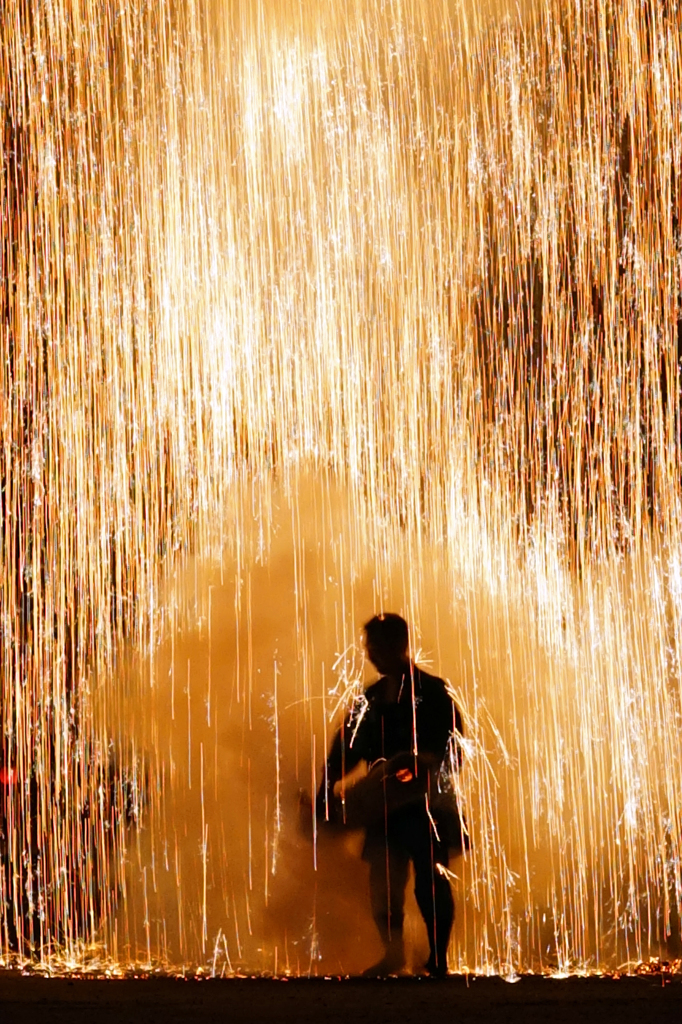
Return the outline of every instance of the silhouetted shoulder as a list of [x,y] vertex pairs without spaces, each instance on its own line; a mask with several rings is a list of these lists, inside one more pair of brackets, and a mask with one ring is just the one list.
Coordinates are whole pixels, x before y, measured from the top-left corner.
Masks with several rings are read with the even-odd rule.
[[429,674],[421,669],[415,667],[415,678],[416,684],[415,689],[426,705],[430,707],[434,713],[441,713],[449,718],[454,714],[453,725],[458,733],[463,734],[463,727],[461,714],[454,700],[451,696],[443,679]]
[[439,677],[431,675],[415,665],[415,681],[422,690],[425,697],[429,696],[440,697],[452,701],[447,691],[445,681]]
[[380,685],[383,679],[380,679],[366,688],[364,693],[365,697],[370,703],[378,698],[380,694]]

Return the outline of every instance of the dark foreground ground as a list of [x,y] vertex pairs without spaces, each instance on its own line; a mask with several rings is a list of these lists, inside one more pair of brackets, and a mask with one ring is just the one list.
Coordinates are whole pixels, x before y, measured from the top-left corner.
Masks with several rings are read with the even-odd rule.
[[627,1024],[666,1021],[682,1023],[682,978],[653,977],[556,980],[526,976],[513,985],[496,978],[451,977],[443,981],[409,978],[384,981],[301,979],[294,980],[236,979],[221,981],[174,980],[168,978],[109,980],[25,977],[13,972],[0,972],[0,1024],[27,1022],[71,1024],[105,1024],[122,1021],[134,1024],[239,1024],[263,1021],[303,1024],[431,1024],[476,1021],[534,1024],[560,1024],[571,1021]]

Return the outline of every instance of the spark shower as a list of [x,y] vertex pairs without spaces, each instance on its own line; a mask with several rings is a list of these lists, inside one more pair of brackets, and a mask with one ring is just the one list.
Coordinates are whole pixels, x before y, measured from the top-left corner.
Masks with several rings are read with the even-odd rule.
[[525,7],[419,0],[310,1],[6,0],[0,24],[2,89],[1,634],[0,939],[4,960],[32,958],[48,968],[198,970],[209,973],[348,973],[370,961],[372,934],[355,842],[307,844],[297,831],[298,790],[312,788],[337,716],[367,677],[358,642],[360,623],[380,607],[405,613],[420,657],[448,678],[465,717],[465,767],[456,782],[471,831],[471,851],[452,866],[457,916],[449,960],[453,969],[488,972],[608,970],[655,955],[679,956],[682,801],[681,681],[682,515],[679,358],[682,353],[682,10],[676,0],[545,0]]

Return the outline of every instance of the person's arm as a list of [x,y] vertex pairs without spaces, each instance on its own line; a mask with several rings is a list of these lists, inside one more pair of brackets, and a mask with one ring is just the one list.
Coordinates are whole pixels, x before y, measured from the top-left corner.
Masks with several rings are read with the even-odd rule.
[[428,692],[428,701],[419,717],[419,730],[418,741],[420,753],[429,753],[434,755],[440,764],[446,756],[453,769],[458,772],[462,766],[463,756],[461,741],[463,737],[463,723],[460,711],[450,694],[443,680],[438,679]]
[[[316,799],[316,816],[319,821],[334,821],[337,814],[337,804],[334,797],[334,786],[350,771],[364,759],[361,737],[357,732],[353,734],[354,724],[352,711],[347,716],[334,738],[323,771]],[[352,746],[349,740],[354,734]]]
[[455,759],[455,765],[458,772],[462,768],[463,754],[460,739],[464,737],[462,717],[457,705],[452,700],[453,716],[453,731],[452,740]]

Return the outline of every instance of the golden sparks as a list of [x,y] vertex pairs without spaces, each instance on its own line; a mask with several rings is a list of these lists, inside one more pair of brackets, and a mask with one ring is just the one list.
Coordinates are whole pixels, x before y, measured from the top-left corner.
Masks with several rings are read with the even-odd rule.
[[[0,940],[4,956],[30,957],[47,969],[155,969],[343,973],[356,961],[324,919],[332,852],[295,844],[296,789],[314,786],[339,707],[359,689],[363,668],[355,646],[362,617],[383,605],[404,609],[437,672],[447,673],[465,716],[464,769],[455,779],[472,837],[470,853],[450,867],[459,911],[450,957],[453,969],[489,972],[604,970],[679,953],[682,820],[682,457],[679,359],[682,353],[682,8],[676,0],[542,0],[524,7],[436,0],[211,0],[5,0],[0,28],[2,159],[0,430],[1,591]],[[332,915],[352,935],[356,920],[345,905]]]

